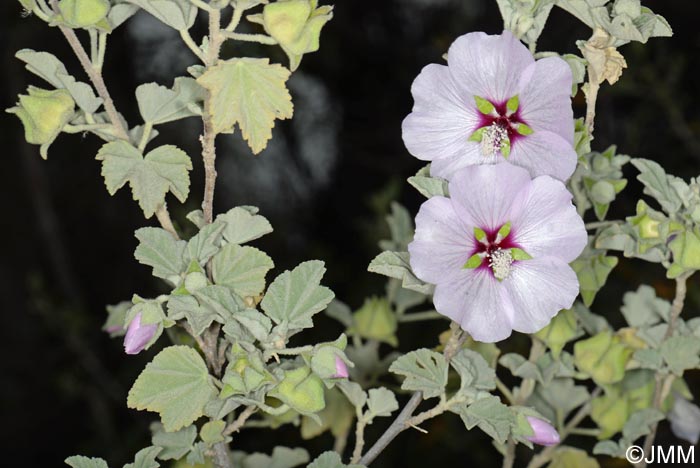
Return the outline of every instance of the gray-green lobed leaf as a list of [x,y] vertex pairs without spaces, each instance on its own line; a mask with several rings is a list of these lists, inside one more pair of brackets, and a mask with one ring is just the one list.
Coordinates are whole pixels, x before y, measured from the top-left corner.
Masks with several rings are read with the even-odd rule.
[[309,261],[301,264],[291,271],[286,271],[278,276],[269,287],[261,303],[261,309],[277,324],[285,323],[289,329],[301,329],[313,327],[312,316],[326,308],[326,307],[334,297],[333,291],[319,284],[326,270],[322,261]]
[[123,140],[106,143],[100,150],[96,158],[102,161],[102,171],[108,191],[112,196],[128,182],[131,186],[134,200],[138,201],[146,218],[150,218],[165,202],[165,197],[168,191],[172,192],[181,202],[185,202],[188,196],[190,183],[188,171],[192,170],[192,164],[188,155],[176,147],[171,145],[161,146],[151,151],[144,157],[139,150]]
[[153,83],[141,84],[136,90],[136,96],[139,110],[144,121],[156,125],[174,121],[193,116],[201,115],[201,108],[205,95],[204,91],[193,78],[185,77],[177,77],[172,89]]
[[211,263],[212,275],[216,284],[225,286],[241,297],[256,296],[260,294],[265,287],[265,279],[267,272],[275,266],[272,259],[263,252],[253,247],[227,244],[213,258]]
[[44,79],[58,89],[66,89],[74,99],[77,105],[84,111],[90,114],[95,113],[102,104],[102,100],[96,96],[94,91],[91,86],[85,83],[78,81],[68,73],[64,65],[57,57],[47,52],[39,52],[29,49],[23,49],[14,54],[18,59],[26,63],[27,70]]
[[400,357],[393,362],[389,369],[390,372],[405,376],[401,389],[413,391],[421,391],[426,399],[440,396],[444,393],[447,382],[448,372],[448,365],[446,359],[442,354],[426,349],[420,349],[406,354]]
[[66,459],[65,458],[65,463],[73,468],[108,468],[107,463],[103,459],[99,458],[90,458],[83,456],[72,456]]
[[164,431],[161,424],[155,423],[152,429],[153,433],[151,441],[152,444],[162,449],[157,457],[162,460],[178,460],[185,456],[192,448],[197,436],[197,426],[191,425],[174,432],[168,432]]
[[183,254],[186,246],[186,242],[174,238],[172,234],[160,228],[148,227],[137,229],[135,235],[139,242],[134,254],[135,258],[142,264],[153,267],[153,276],[165,279],[171,277],[180,275],[185,269],[186,265],[183,259]]

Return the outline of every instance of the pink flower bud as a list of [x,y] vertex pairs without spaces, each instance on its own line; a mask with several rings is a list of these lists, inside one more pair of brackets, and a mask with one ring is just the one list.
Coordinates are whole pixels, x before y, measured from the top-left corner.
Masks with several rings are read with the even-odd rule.
[[336,356],[335,359],[335,364],[336,372],[333,376],[333,378],[347,378],[349,375],[348,369],[346,364],[340,357]]
[[527,416],[527,420],[534,432],[534,435],[525,438],[536,444],[546,446],[557,445],[560,441],[560,436],[553,426],[543,420],[533,417]]
[[141,325],[141,313],[138,313],[132,320],[129,325],[124,340],[124,348],[126,353],[131,355],[140,353],[153,337],[158,328],[158,324]]

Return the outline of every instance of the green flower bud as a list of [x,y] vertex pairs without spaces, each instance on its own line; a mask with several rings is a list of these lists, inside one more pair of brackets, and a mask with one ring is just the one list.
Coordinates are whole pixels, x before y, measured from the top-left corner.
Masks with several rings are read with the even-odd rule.
[[634,350],[621,342],[620,338],[614,335],[609,331],[604,331],[588,339],[577,342],[574,346],[575,363],[580,370],[589,374],[594,381],[599,385],[611,384],[621,381],[625,374],[625,368]]
[[367,339],[373,339],[387,343],[393,346],[398,346],[398,341],[395,335],[397,328],[397,319],[387,299],[373,297],[367,299],[361,308],[353,314],[353,325],[349,331],[351,333],[355,333]]
[[322,380],[312,372],[309,367],[301,367],[290,371],[286,371],[283,379],[268,395],[278,399],[298,412],[302,414],[312,414],[323,410],[325,406],[324,389]]
[[561,310],[554,318],[549,325],[535,334],[535,336],[545,343],[551,350],[554,357],[558,358],[564,346],[570,341],[578,336],[578,330],[576,316],[573,309]]
[[604,180],[600,180],[595,183],[590,190],[590,195],[593,202],[600,204],[608,204],[615,199],[615,190],[613,186],[610,182]]
[[627,399],[623,398],[618,392],[611,392],[610,394],[598,397],[591,401],[591,417],[601,430],[601,432],[598,436],[599,439],[608,439],[622,429],[629,416],[629,405]]
[[110,4],[109,0],[61,0],[59,4],[59,8],[65,22],[72,27],[83,28],[93,26],[105,19],[110,9]]
[[206,275],[200,272],[193,272],[187,274],[184,281],[184,285],[188,292],[192,292],[196,291],[208,285],[208,281]]
[[691,271],[700,269],[700,238],[696,232],[688,230],[680,233],[669,243],[669,247],[673,255],[673,263],[666,273],[669,278],[676,278],[686,271]]
[[220,398],[226,398],[233,395],[246,395],[257,390],[266,383],[273,382],[273,378],[266,369],[264,364],[259,354],[251,353],[246,352],[238,343],[233,345],[229,355],[229,363],[222,379],[223,387],[220,394]]
[[298,66],[304,53],[316,52],[319,48],[319,41],[321,30],[326,23],[332,18],[332,7],[328,6],[317,7],[317,0],[279,0],[265,6],[263,10],[262,19],[265,29],[280,45],[287,54],[290,60],[290,67],[293,72]]
[[29,86],[27,95],[20,95],[18,106],[7,110],[8,112],[16,114],[23,124],[25,131],[25,138],[28,143],[40,145],[51,144],[74,114],[75,103],[68,91],[61,89],[52,91]]

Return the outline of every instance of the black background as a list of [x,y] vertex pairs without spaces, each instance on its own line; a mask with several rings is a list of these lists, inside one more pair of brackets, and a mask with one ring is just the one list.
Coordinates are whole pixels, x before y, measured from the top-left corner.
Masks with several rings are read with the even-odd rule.
[[[100,331],[105,304],[127,299],[134,293],[154,297],[162,288],[131,255],[136,244],[132,231],[148,223],[126,189],[111,198],[105,190],[94,156],[100,144],[94,136],[62,135],[51,149],[48,161],[41,161],[37,147],[24,144],[22,128],[14,115],[0,116],[2,223],[0,250],[0,291],[2,318],[0,325],[0,432],[3,466],[61,466],[63,458],[76,453],[104,457],[114,467],[131,460],[134,452],[148,444],[148,425],[155,415],[127,410],[124,403],[130,384],[157,349],[135,357],[123,355],[121,344]],[[275,140],[285,142],[283,149],[255,157],[233,137],[220,137],[217,212],[242,204],[258,205],[272,222],[276,232],[256,244],[272,255],[278,272],[306,259],[319,258],[327,262],[326,282],[343,301],[357,308],[367,294],[381,294],[384,280],[366,272],[366,266],[378,251],[377,241],[387,235],[383,220],[390,199],[397,198],[415,214],[422,199],[404,181],[423,164],[409,155],[401,142],[400,123],[411,108],[410,84],[424,65],[438,61],[453,39],[472,30],[500,33],[502,25],[494,0],[398,0],[362,1],[338,0],[333,21],[323,30],[321,51],[304,57],[293,91],[299,120],[307,112],[316,117],[311,128],[278,123]],[[697,176],[700,153],[698,57],[700,50],[697,1],[651,0],[644,4],[666,17],[676,32],[673,38],[652,39],[647,45],[631,44],[620,48],[629,65],[617,86],[603,86],[599,98],[594,149],[602,150],[615,141],[621,153],[658,160],[668,171],[687,178]],[[141,17],[138,23],[111,35],[104,75],[119,109],[135,125],[138,115],[132,91],[142,82],[155,80],[168,86],[194,59],[183,56],[178,41],[160,41],[163,28]],[[456,416],[445,416],[425,425],[430,434],[406,433],[379,458],[375,466],[405,467],[456,463],[460,466],[495,466],[500,458],[480,431],[466,432]],[[17,1],[0,1],[0,108],[10,108],[28,84],[43,86],[41,80],[25,71],[12,54],[22,48],[47,50],[62,58],[73,75],[85,79],[58,30],[33,17],[23,18]],[[649,281],[666,298],[674,293],[659,266],[623,259],[592,308],[620,326],[621,293]],[[192,191],[186,206],[170,201],[175,222],[187,229],[185,214],[201,203],[202,173],[198,147],[199,122],[191,121],[163,126],[159,142],[177,144],[193,156]],[[251,429],[236,437],[234,448],[269,452],[274,445],[305,446],[316,455],[333,444],[327,435],[309,442],[299,440],[295,429],[287,427],[274,432]],[[575,41],[591,34],[587,27],[555,7],[537,49],[576,53]],[[433,345],[445,322],[430,324],[406,324],[400,332],[401,350]],[[633,179],[612,207],[610,216],[622,217],[632,214],[642,189]],[[286,65],[286,59],[277,48],[226,46],[225,56],[244,54],[267,56]],[[309,338],[317,341],[335,338],[342,329],[323,316]],[[696,316],[700,297],[693,277],[685,314]],[[310,132],[321,137],[321,152],[304,149],[300,142]],[[667,444],[677,443],[663,422],[658,439]],[[518,336],[505,346],[525,353],[526,341]],[[577,115],[584,114],[582,94],[573,101]],[[383,426],[381,422],[370,428],[368,438],[374,440]],[[192,33],[198,37],[204,32],[201,20]],[[604,460],[606,466],[624,466],[623,462]],[[320,102],[322,109],[315,114],[312,107]],[[527,449],[522,450],[520,461],[527,459]]]

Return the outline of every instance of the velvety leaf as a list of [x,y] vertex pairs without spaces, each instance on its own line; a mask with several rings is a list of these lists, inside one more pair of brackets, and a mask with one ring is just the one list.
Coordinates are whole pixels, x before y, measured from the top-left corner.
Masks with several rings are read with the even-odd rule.
[[235,125],[239,125],[243,136],[255,154],[260,153],[267,145],[268,140],[272,137],[272,130],[276,119],[288,119],[292,117],[293,107],[290,94],[286,87],[286,82],[290,75],[290,71],[278,64],[270,64],[268,59],[236,58],[224,61],[206,71],[197,81],[209,91],[208,97],[214,132],[232,132]]
[[188,171],[192,170],[192,164],[188,155],[176,147],[171,145],[162,146],[151,151],[144,157],[138,150],[123,140],[106,143],[100,150],[96,158],[102,161],[102,173],[109,193],[113,195],[128,182],[131,186],[134,200],[138,201],[146,218],[150,218],[165,201],[165,196],[169,190],[182,202],[187,199],[190,181]]
[[300,329],[313,327],[312,316],[326,308],[326,307],[334,297],[333,291],[319,284],[326,270],[322,261],[309,261],[301,264],[291,271],[286,271],[278,276],[269,287],[261,303],[261,308],[276,324],[287,323],[290,329]]
[[204,405],[215,396],[216,389],[211,381],[206,364],[202,358],[194,349],[187,346],[171,346],[161,351],[139,376],[129,392],[127,403],[129,408],[159,412],[165,431],[175,431],[190,424],[204,414]]

